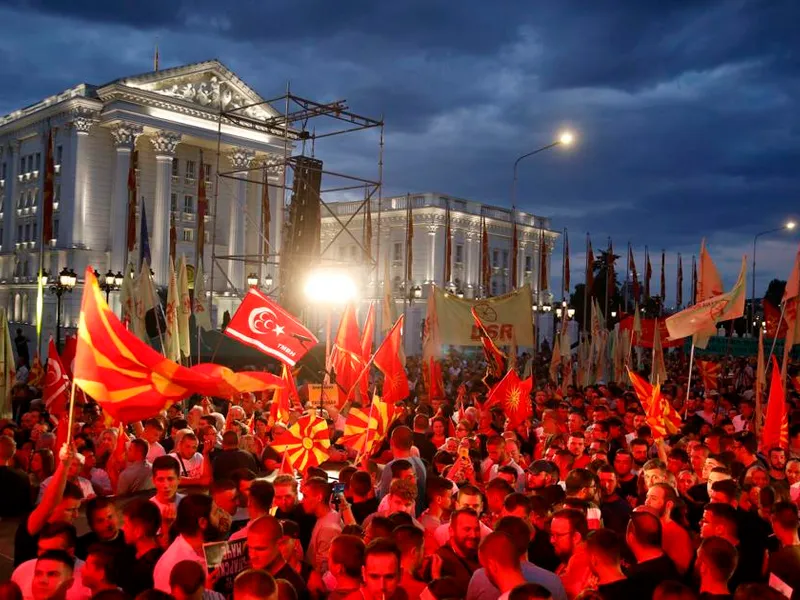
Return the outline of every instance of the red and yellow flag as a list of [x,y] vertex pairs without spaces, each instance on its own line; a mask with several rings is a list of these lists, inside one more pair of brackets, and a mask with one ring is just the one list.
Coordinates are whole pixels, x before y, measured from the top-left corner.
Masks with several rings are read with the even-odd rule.
[[286,384],[270,373],[257,372],[235,373],[226,367],[209,363],[187,368],[167,359],[126,329],[106,303],[91,267],[87,267],[79,323],[74,372],[74,383],[97,402],[114,421],[126,423],[150,418],[174,403],[195,394],[222,397],[229,397],[239,393],[281,388]]
[[787,411],[782,379],[777,359],[773,354],[772,361],[772,371],[770,389],[765,421],[761,434],[761,450],[767,452],[772,448],[777,447],[788,449],[789,443]]
[[640,376],[629,369],[628,374],[635,392],[645,411],[649,415],[653,409],[660,415],[660,419],[666,427],[667,433],[672,434],[677,433],[680,429],[682,425],[682,420],[679,414],[672,405],[663,398],[659,393],[657,402],[655,407],[651,407],[653,397],[653,386]]
[[[375,307],[374,303],[370,303],[361,336],[361,354],[362,358],[366,364],[370,359],[372,352],[373,340],[375,328]],[[359,388],[361,395],[361,401],[365,402],[368,397],[369,370],[364,368],[363,373],[359,381]]]
[[497,347],[486,330],[474,307],[472,307],[471,312],[476,325],[478,334],[481,340],[487,364],[487,375],[492,378],[498,379],[502,377],[506,369],[507,358],[503,352]]
[[701,377],[706,394],[711,391],[718,389],[718,378],[721,371],[721,366],[719,362],[698,360],[697,363],[699,373]]
[[663,408],[664,400],[660,392],[660,383],[653,386],[651,396],[646,409],[646,420],[651,429],[654,439],[661,439],[665,437],[667,433],[667,429],[663,415]]
[[291,406],[291,402],[299,399],[298,393],[292,373],[285,364],[282,367],[281,379],[285,382],[285,388],[279,388],[274,391],[270,408],[270,415],[274,422],[288,423],[290,415]]
[[515,370],[509,370],[502,380],[495,385],[490,392],[484,408],[488,409],[495,405],[500,405],[509,421],[509,427],[513,429],[533,414],[530,396],[533,384],[532,376],[521,381]]
[[326,421],[315,414],[311,413],[302,417],[288,429],[277,436],[273,442],[272,446],[277,452],[285,454],[286,459],[291,466],[303,473],[311,466],[317,466],[327,460],[330,455],[329,451],[330,443],[328,426]]
[[29,387],[43,388],[45,377],[45,372],[41,363],[41,362],[38,352],[34,357],[31,364],[27,383]]
[[354,395],[356,383],[364,368],[366,363],[362,356],[362,348],[358,324],[356,318],[354,304],[350,303],[346,307],[341,319],[330,357],[330,366],[336,374],[336,382],[342,390],[347,390],[347,397],[341,394],[339,400],[342,405]]
[[384,377],[382,392],[383,401],[391,405],[398,401],[407,398],[410,394],[408,379],[406,372],[400,360],[402,344],[402,330],[405,316],[401,315],[396,322],[376,352],[374,358],[374,364],[380,370]]

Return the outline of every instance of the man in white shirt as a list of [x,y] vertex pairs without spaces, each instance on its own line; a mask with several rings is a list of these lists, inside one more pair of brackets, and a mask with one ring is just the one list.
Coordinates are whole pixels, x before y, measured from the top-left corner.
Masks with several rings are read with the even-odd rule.
[[199,443],[197,436],[192,431],[188,431],[181,436],[175,452],[168,455],[177,459],[180,465],[180,485],[185,486],[195,485],[202,486],[206,486],[211,482],[212,476],[210,460],[208,453],[204,454],[200,454],[197,450]]
[[[61,522],[46,524],[39,534],[37,555],[41,557],[52,551],[65,553],[74,559],[74,565],[71,576],[73,581],[66,591],[66,600],[86,600],[92,596],[91,591],[83,585],[81,574],[84,562],[74,558],[77,536],[74,525]],[[33,584],[38,557],[20,564],[13,572],[11,580],[19,586],[24,600],[34,600]]]
[[199,563],[207,573],[207,567],[203,550],[203,543],[215,539],[218,533],[218,512],[210,496],[199,494],[190,494],[181,501],[178,507],[175,523],[175,528],[178,535],[161,557],[156,564],[153,573],[153,588],[171,594],[170,575],[173,567],[178,563],[185,560],[189,560]]
[[164,432],[164,428],[160,420],[153,418],[145,422],[144,427],[140,437],[149,443],[149,448],[147,456],[147,462],[153,463],[155,459],[166,454],[163,446],[159,443],[163,436]]
[[168,543],[169,530],[176,518],[178,507],[185,495],[177,493],[179,482],[179,463],[173,456],[162,456],[157,458],[153,464],[152,473],[152,478],[156,493],[150,500],[158,507],[161,514],[162,522],[160,538],[163,544]]
[[332,491],[332,487],[327,481],[317,477],[312,477],[304,483],[302,504],[305,514],[314,515],[317,520],[312,532],[305,559],[320,573],[325,573],[328,569],[328,558],[330,546],[334,538],[341,534],[342,528],[342,521],[338,512],[331,510],[329,505]]

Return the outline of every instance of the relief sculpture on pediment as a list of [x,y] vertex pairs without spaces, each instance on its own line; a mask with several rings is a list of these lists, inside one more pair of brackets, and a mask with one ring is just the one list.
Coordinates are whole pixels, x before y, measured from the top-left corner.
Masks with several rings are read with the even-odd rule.
[[[150,91],[181,99],[210,109],[226,111],[237,110],[254,102],[242,94],[235,88],[227,82],[212,74],[205,74],[200,77],[183,80],[169,80],[148,86]],[[266,119],[271,116],[265,109],[259,106],[250,106],[240,112],[244,115],[259,119]]]

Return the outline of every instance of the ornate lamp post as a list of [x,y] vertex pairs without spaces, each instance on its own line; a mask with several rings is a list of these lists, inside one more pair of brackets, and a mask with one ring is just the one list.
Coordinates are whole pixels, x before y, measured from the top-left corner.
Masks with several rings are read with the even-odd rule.
[[[77,274],[71,269],[64,267],[59,274],[58,279],[53,282],[49,287],[49,291],[56,295],[57,301],[56,341],[55,341],[57,350],[60,352],[61,348],[60,335],[62,304],[62,295],[67,292],[71,293],[77,284]],[[46,281],[47,276],[46,272],[42,274]]]
[[94,274],[98,281],[100,289],[105,292],[106,303],[109,302],[110,293],[120,289],[122,285],[124,277],[121,272],[115,273],[110,269],[102,278],[97,270],[95,270]]

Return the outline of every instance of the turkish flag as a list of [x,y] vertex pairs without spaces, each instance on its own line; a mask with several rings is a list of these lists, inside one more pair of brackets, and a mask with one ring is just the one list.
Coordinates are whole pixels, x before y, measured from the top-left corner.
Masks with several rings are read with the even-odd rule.
[[226,335],[279,360],[291,367],[314,346],[318,343],[317,338],[293,316],[257,289],[251,288],[224,331]]
[[66,412],[68,408],[69,398],[69,391],[71,383],[70,379],[59,356],[52,337],[49,342],[47,366],[43,392],[43,398],[47,411],[54,416],[59,416]]
[[513,368],[491,389],[484,408],[488,409],[497,404],[501,406],[509,421],[509,428],[514,429],[521,423],[533,415],[532,406],[530,395],[533,383],[532,376],[522,381]]
[[402,345],[402,330],[404,317],[401,315],[375,354],[374,359],[374,364],[382,373],[384,377],[382,392],[382,400],[388,404],[393,404],[397,401],[406,399],[410,394],[408,380],[405,370],[400,360],[400,349]]
[[65,339],[63,349],[61,355],[61,363],[69,377],[72,377],[77,346],[77,335],[68,335]]

